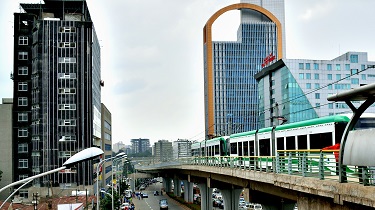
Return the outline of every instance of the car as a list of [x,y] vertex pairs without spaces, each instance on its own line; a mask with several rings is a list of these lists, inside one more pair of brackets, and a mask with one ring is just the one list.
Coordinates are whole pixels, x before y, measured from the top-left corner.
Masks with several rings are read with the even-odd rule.
[[219,207],[221,204],[222,203],[221,200],[217,199],[212,199],[213,201],[213,207]]
[[129,210],[130,206],[130,204],[128,203],[124,203],[120,206],[120,210]]
[[141,197],[144,198],[148,198],[148,194],[146,193],[141,193]]
[[159,202],[160,210],[168,209],[168,203],[167,199],[161,199]]
[[159,195],[159,191],[155,191],[153,192],[154,196],[158,196]]

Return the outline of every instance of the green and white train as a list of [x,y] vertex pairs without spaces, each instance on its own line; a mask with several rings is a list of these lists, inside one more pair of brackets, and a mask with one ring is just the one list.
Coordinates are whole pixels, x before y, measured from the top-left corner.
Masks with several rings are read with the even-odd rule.
[[[229,136],[224,136],[198,142],[192,144],[192,156],[251,156],[275,156],[276,150],[302,150],[321,149],[325,147],[340,143],[342,136],[346,126],[350,120],[351,115],[340,115],[330,116],[292,123],[245,132],[233,134]],[[375,128],[375,114],[364,113],[356,124],[355,129]]]

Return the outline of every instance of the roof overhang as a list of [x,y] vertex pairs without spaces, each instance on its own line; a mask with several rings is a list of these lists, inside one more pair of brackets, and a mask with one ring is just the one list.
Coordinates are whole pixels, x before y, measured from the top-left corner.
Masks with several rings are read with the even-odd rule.
[[330,101],[364,101],[371,97],[375,97],[375,83],[370,84],[366,85],[356,88],[343,92],[337,93],[328,97],[327,100]]

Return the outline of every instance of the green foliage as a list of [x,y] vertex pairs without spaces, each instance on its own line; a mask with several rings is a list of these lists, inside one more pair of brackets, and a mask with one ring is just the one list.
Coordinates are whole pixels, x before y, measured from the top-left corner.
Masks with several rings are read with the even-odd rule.
[[[100,200],[100,209],[103,210],[111,210],[112,208],[112,198],[107,194],[106,193],[104,198]],[[120,207],[121,203],[119,200],[120,197],[116,191],[114,191],[114,208],[117,209]],[[110,194],[113,192],[109,191],[108,193]]]
[[192,210],[201,210],[201,206],[197,204],[191,203],[187,203],[182,197],[174,196],[174,194],[172,193],[167,193],[168,196],[172,199],[176,201],[177,201],[183,205],[188,207]]

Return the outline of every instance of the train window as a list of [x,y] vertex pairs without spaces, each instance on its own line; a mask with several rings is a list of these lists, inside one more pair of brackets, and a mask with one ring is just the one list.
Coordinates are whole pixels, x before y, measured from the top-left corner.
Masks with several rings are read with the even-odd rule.
[[237,154],[237,143],[236,142],[234,143],[230,143],[231,149],[231,154]]
[[286,150],[292,150],[296,149],[295,141],[295,137],[293,136],[288,136],[290,137],[286,137]]
[[269,156],[271,155],[270,150],[270,139],[263,139],[259,140],[259,150],[260,156]]
[[244,142],[243,145],[244,154],[242,155],[247,156],[249,155],[248,148],[248,143],[250,142]]
[[299,150],[303,149],[307,149],[307,137],[306,135],[302,135],[297,137],[298,148]]
[[242,153],[242,148],[243,150],[242,146],[242,142],[239,142],[238,145],[238,155],[240,156],[244,155]]
[[326,133],[324,133],[312,134],[310,136],[310,149],[319,149],[332,145],[332,133],[330,132]]
[[219,145],[215,145],[215,155],[220,155]]
[[279,137],[278,139],[277,137],[277,150],[284,150],[284,138],[283,137]]
[[356,123],[355,128],[356,130],[363,129],[375,128],[375,118],[360,118],[358,122]]

